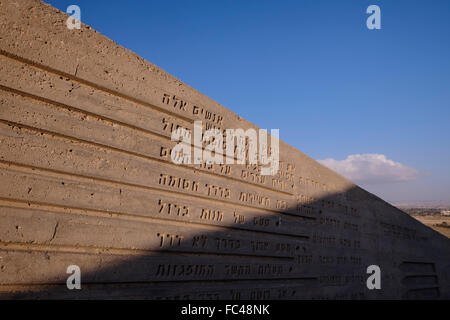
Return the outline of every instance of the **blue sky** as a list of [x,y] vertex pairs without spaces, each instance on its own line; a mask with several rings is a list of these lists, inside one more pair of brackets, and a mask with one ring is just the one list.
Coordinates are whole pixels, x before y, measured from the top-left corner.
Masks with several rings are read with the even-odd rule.
[[[317,160],[333,159],[335,167],[345,173],[346,165],[360,167],[360,175],[349,176],[368,190],[391,202],[450,201],[450,0],[368,1],[356,0],[236,1],[195,0],[191,1],[162,1],[45,0],[64,12],[71,3],[80,6],[82,21],[123,46],[135,52],[250,121],[263,128],[280,128],[280,138]],[[381,8],[381,30],[369,30],[366,26],[366,8],[373,3]],[[370,179],[378,173],[380,179]],[[360,154],[364,157],[347,157]],[[402,175],[403,169],[410,173]]]

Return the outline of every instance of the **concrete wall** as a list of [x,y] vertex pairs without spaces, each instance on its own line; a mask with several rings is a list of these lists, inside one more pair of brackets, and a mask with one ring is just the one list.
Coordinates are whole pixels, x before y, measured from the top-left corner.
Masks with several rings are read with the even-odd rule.
[[[192,130],[194,120],[201,120],[206,127],[229,128],[258,128],[155,66],[84,25],[80,30],[66,28],[67,15],[50,6],[35,0],[2,1],[0,8],[0,297],[5,298],[140,298],[163,299],[180,298],[203,299],[305,299],[450,298],[450,241],[286,144],[280,143],[281,168],[276,176],[261,176],[259,166],[231,165],[175,165],[170,158],[170,150],[177,144],[169,138],[176,125]],[[382,272],[382,290],[368,290],[366,286],[366,267],[373,264],[380,265]],[[79,265],[82,273],[82,290],[67,290],[68,265]]]

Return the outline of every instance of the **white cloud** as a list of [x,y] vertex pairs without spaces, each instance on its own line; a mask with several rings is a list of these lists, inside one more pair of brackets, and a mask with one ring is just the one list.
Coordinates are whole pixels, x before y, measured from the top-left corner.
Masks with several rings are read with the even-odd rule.
[[376,184],[409,181],[417,179],[419,172],[415,169],[394,161],[387,159],[385,155],[381,154],[356,154],[350,155],[344,160],[336,160],[331,158],[323,160],[318,160],[319,162],[347,178],[348,179],[358,184]]

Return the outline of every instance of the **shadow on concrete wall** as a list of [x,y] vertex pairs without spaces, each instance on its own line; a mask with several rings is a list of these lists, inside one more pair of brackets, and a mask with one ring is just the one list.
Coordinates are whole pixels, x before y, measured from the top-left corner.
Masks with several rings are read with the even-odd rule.
[[[148,221],[141,221],[141,238],[153,244],[136,249],[127,244],[127,233],[108,235],[113,239],[120,238],[123,245],[112,249],[80,247],[55,254],[50,247],[34,253],[23,252],[15,258],[16,250],[2,265],[15,271],[39,269],[32,277],[36,284],[11,283],[2,287],[1,299],[255,299],[382,299],[426,298],[435,299],[449,297],[450,264],[449,259],[450,241],[406,214],[356,186],[345,192],[328,196],[314,202],[283,210],[273,214],[262,214],[255,209],[255,215],[247,216],[244,221],[227,226],[213,226],[194,224],[196,228],[191,234],[188,228],[179,228],[179,235],[155,229],[152,218],[142,217]],[[366,284],[366,267],[373,264],[380,265],[382,272],[382,290],[368,290]],[[68,265],[78,265],[81,269],[81,290],[69,290],[66,285]],[[80,232],[74,243],[81,243],[86,234]],[[28,268],[20,267],[27,255]],[[360,210],[354,212],[350,206],[354,202]],[[65,214],[56,214],[56,219],[62,219]],[[160,245],[154,246],[155,236]],[[337,203],[346,204],[338,208]],[[58,236],[56,228],[53,238]],[[75,215],[69,219],[77,220]]]

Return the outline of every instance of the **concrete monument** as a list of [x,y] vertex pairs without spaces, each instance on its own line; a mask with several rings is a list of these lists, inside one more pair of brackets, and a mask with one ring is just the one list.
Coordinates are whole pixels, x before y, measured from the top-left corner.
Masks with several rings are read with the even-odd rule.
[[[173,163],[170,151],[179,143],[171,139],[172,132],[179,127],[192,132],[195,121],[202,121],[203,129],[260,129],[144,59],[118,45],[84,24],[79,29],[66,27],[67,14],[37,0],[0,0],[0,298],[34,298],[261,299],[450,299],[450,240],[418,222],[403,212],[364,190],[285,143],[279,142],[279,167],[274,175],[262,175],[260,164]],[[67,287],[77,267],[81,274],[80,289]]]

